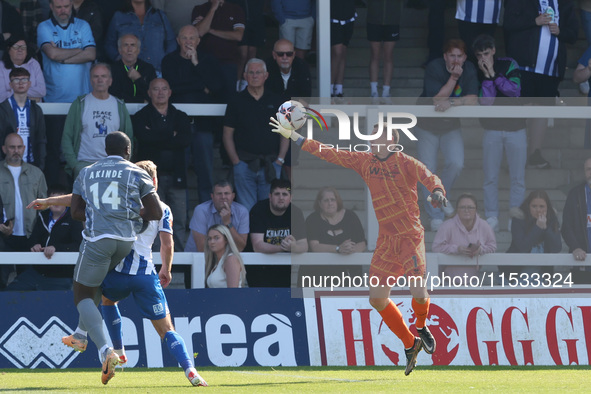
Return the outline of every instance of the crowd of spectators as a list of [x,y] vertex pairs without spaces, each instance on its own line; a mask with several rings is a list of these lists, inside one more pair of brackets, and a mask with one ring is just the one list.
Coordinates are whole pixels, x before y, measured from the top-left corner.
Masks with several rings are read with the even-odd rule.
[[[215,0],[176,1],[146,0],[22,0],[17,9],[5,0],[0,0],[2,16],[0,43],[0,137],[1,147],[0,182],[12,185],[2,190],[1,251],[42,251],[48,259],[54,251],[52,229],[70,220],[66,209],[36,216],[24,208],[28,200],[46,196],[48,183],[55,193],[67,190],[82,168],[104,157],[104,136],[118,129],[132,138],[135,160],[153,160],[158,166],[159,195],[173,210],[176,250],[209,252],[209,272],[219,286],[225,272],[228,286],[288,286],[292,283],[287,268],[252,267],[247,273],[238,253],[245,251],[268,253],[316,251],[346,254],[364,251],[368,245],[361,224],[352,211],[346,210],[336,188],[324,188],[317,194],[315,210],[305,221],[302,211],[291,203],[291,152],[287,141],[269,133],[268,120],[284,100],[312,96],[311,76],[305,56],[311,51],[315,13],[313,1]],[[556,10],[533,11],[527,2],[515,0],[505,10],[506,56],[497,56],[494,38],[501,9],[485,8],[485,19],[476,21],[464,0],[458,0],[456,16],[460,37],[429,51],[422,98],[442,112],[457,105],[495,105],[495,100],[506,97],[554,97],[565,70],[565,44],[575,41],[577,25],[570,2],[560,1]],[[540,154],[545,121],[529,121],[530,140],[528,145],[525,120],[507,121],[483,119],[484,219],[477,216],[475,198],[465,194],[458,200],[456,217],[445,222],[444,217],[453,215],[453,209],[444,212],[425,204],[431,230],[438,231],[432,250],[474,256],[495,251],[494,232],[499,230],[498,178],[504,149],[508,158],[511,179],[510,226],[514,239],[509,251],[553,253],[560,244],[560,230],[575,259],[585,258],[591,241],[577,232],[586,206],[580,206],[581,194],[590,193],[588,185],[569,196],[561,230],[546,193],[525,198],[524,167],[550,168]],[[398,0],[367,0],[367,35],[371,50],[369,69],[371,97],[378,98],[378,69],[383,64],[382,104],[391,94],[394,44],[399,41],[403,2]],[[459,120],[451,118],[421,119],[417,127],[419,159],[436,174],[438,149],[445,155],[444,168],[438,173],[449,193],[462,172],[464,151]],[[347,52],[357,19],[356,1],[331,1],[331,95],[342,98]],[[189,116],[175,107],[174,103],[228,103],[225,118]],[[256,51],[266,44],[263,11],[268,5],[279,26],[279,40],[272,44],[272,56],[262,61]],[[231,170],[230,179],[215,183],[213,161],[216,141],[220,144]],[[192,215],[187,215],[187,169],[192,167],[197,176],[199,204]],[[72,103],[67,115],[44,117],[38,103]],[[589,49],[579,61],[574,80],[582,83],[591,78]],[[14,287],[46,272],[34,266],[19,270]],[[535,51],[523,51],[524,37],[539,34],[543,37]],[[548,55],[549,67],[540,70],[535,60],[555,46],[556,52]],[[430,15],[430,45],[444,36],[431,34],[441,25]],[[132,117],[128,112],[125,103],[148,103]],[[7,285],[11,267],[2,265],[0,287]],[[548,223],[531,205],[545,203]],[[468,245],[453,243],[462,233]],[[475,228],[485,239],[471,238]],[[430,1],[431,11],[443,2]],[[523,238],[535,243],[526,247]]]

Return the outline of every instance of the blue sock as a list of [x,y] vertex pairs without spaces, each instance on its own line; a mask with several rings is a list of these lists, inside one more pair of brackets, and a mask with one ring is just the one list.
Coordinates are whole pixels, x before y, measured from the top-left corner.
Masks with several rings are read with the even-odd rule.
[[110,337],[113,344],[114,349],[123,349],[122,340],[122,328],[121,315],[119,309],[117,305],[102,305],[102,312],[104,321],[107,327],[108,332]]
[[193,363],[187,352],[185,344],[183,339],[177,332],[173,331],[169,331],[164,335],[164,340],[170,352],[185,371],[189,368],[193,368]]

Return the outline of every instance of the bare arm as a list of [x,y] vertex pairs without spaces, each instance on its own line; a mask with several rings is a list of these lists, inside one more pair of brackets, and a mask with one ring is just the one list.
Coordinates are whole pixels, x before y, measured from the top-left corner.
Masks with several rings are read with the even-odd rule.
[[85,215],[86,203],[79,194],[71,194],[71,215],[74,220],[85,221]]
[[274,245],[264,242],[264,233],[251,233],[250,235],[253,248],[254,252],[261,253],[266,253],[270,254],[273,253],[277,253],[284,252],[280,245]]
[[149,221],[154,220],[160,220],[163,214],[159,199],[156,193],[149,193],[141,199],[142,201],[143,207],[140,214],[143,220]]
[[27,205],[27,208],[30,209],[32,208],[36,210],[44,210],[50,208],[48,207],[53,205],[58,206],[71,206],[72,194],[66,194],[68,195],[63,195],[50,197],[41,199],[36,199]]
[[193,25],[197,28],[200,37],[202,37],[206,34],[210,32],[211,24],[214,15],[219,5],[219,1],[214,1],[211,5],[210,9],[205,17],[198,17],[193,21]]
[[233,256],[227,256],[224,262],[224,266],[223,268],[226,275],[227,288],[238,288],[240,284],[240,275],[242,268],[238,259],[236,256],[232,255]]
[[158,275],[160,280],[161,286],[165,289],[170,283],[172,278],[171,271],[173,259],[174,250],[174,246],[173,235],[168,232],[160,231],[159,233],[161,245],[160,248],[160,254],[162,262],[162,265]]
[[294,243],[292,243],[291,251],[297,253],[303,253],[308,251],[308,243],[306,237],[302,239],[298,240]]
[[[280,140],[280,144],[279,149],[278,158],[280,158],[284,159],[286,155],[289,148],[290,140],[290,139],[281,138]],[[282,165],[284,163],[277,163]]]
[[[591,72],[590,65],[586,66],[584,66],[580,64],[578,64],[574,72],[573,79],[574,83],[581,83],[587,81],[591,76]],[[591,59],[590,62],[591,64]]]
[[229,157],[231,161],[234,165],[238,164],[240,160],[236,151],[235,145],[234,143],[233,136],[235,129],[231,127],[224,126],[223,131],[223,142]]
[[233,239],[239,251],[243,251],[246,245],[247,241],[248,233],[242,234],[238,233],[234,227],[233,226],[230,230]]

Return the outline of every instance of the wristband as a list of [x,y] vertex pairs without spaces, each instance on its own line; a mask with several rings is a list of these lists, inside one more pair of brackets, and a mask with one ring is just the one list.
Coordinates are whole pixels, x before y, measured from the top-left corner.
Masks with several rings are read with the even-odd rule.
[[285,162],[284,158],[277,157],[279,158],[275,159],[280,162],[282,164],[286,163]]

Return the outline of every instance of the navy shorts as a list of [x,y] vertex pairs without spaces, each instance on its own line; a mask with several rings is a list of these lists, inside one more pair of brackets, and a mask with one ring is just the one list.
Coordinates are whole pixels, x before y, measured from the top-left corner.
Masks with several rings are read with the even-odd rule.
[[368,41],[375,42],[379,42],[398,41],[400,37],[400,25],[380,25],[367,23],[367,28],[366,26],[367,33],[367,37]]
[[169,311],[166,298],[157,275],[130,275],[111,270],[105,278],[101,286],[102,292],[105,297],[114,302],[122,300],[132,294],[136,304],[139,308],[142,315],[150,320],[158,320],[166,317]]

